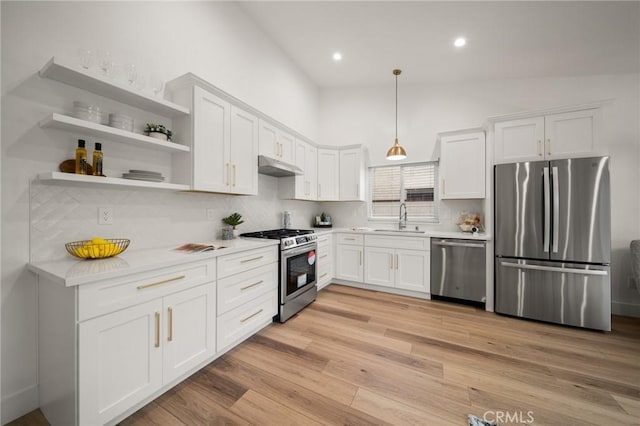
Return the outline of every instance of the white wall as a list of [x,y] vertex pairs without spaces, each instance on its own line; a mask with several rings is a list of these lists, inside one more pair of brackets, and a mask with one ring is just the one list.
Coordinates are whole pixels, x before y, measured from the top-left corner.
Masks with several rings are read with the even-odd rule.
[[[640,194],[637,189],[640,184],[640,129],[638,125],[640,75],[622,75],[515,80],[431,85],[406,85],[399,81],[398,137],[411,162],[438,159],[436,136],[437,132],[481,126],[491,116],[613,98],[615,103],[604,108],[605,139],[611,158],[612,217],[612,296],[614,311],[640,314],[640,294],[634,289],[628,288],[627,281],[630,274],[629,240],[640,238]],[[392,79],[385,87],[373,87],[326,89],[321,92],[320,143],[332,145],[362,143],[368,147],[371,165],[389,164],[384,157],[394,138],[394,85]],[[367,210],[363,202],[332,206],[323,202],[323,208],[332,213],[334,218],[355,217]],[[444,207],[453,215],[468,206],[446,202]]]
[[[269,177],[260,177],[260,196],[255,198],[212,195],[62,187],[35,185],[30,193],[29,184],[38,173],[55,170],[59,162],[72,156],[76,136],[58,130],[40,129],[36,124],[51,112],[70,112],[72,100],[93,100],[113,111],[116,103],[37,76],[37,71],[54,55],[75,61],[77,48],[108,48],[118,63],[134,62],[146,77],[153,70],[167,81],[186,72],[192,72],[313,140],[317,137],[318,89],[233,3],[211,2],[3,2],[1,6],[2,56],[2,364],[2,424],[37,407],[36,284],[34,276],[24,269],[31,255],[34,260],[62,254],[62,242],[98,235],[131,237],[133,241],[131,249],[192,240],[207,240],[216,236],[221,222],[207,222],[205,209],[214,209],[218,218],[237,210],[247,218],[242,230],[280,226],[279,212],[285,208],[294,211],[294,225],[306,227],[315,213],[314,203],[277,201],[277,180]],[[169,172],[170,155],[162,153],[145,154],[145,150],[105,143],[105,168],[110,174],[134,166],[158,165],[163,172]],[[104,204],[114,206],[116,223],[109,229],[95,225],[96,207]],[[31,230],[32,252],[29,251],[29,215],[35,220]]]

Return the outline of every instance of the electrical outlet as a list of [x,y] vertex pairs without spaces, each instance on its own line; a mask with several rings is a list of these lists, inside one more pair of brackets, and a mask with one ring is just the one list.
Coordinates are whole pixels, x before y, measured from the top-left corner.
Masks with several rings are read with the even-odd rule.
[[114,217],[113,212],[113,208],[109,207],[102,207],[98,209],[98,224],[101,225],[112,225],[113,223]]
[[214,209],[207,209],[206,212],[208,221],[215,221],[216,219],[216,213]]

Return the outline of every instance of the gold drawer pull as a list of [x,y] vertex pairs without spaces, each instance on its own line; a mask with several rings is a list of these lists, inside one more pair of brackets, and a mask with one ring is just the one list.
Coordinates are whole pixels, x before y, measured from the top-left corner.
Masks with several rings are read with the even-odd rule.
[[263,258],[265,256],[259,256],[254,258],[242,260],[241,261],[240,263],[245,263],[258,260]]
[[322,256],[321,254],[320,259],[325,258],[329,255],[325,254],[323,255]]
[[243,323],[256,316],[262,312],[263,312],[263,309],[260,309],[260,310],[253,314],[239,321],[242,323]]
[[344,240],[354,241],[357,239],[355,238],[346,238],[345,236]]
[[155,346],[157,349],[160,345],[160,314],[159,312],[155,312]]
[[247,289],[251,288],[260,284],[264,282],[265,281],[261,280],[257,282],[241,288],[240,290],[243,291]]
[[180,276],[160,281],[142,285],[137,286],[138,291],[139,290],[148,288],[160,285],[179,280],[186,278],[185,274]]
[[325,276],[329,273],[325,273],[321,275],[320,278],[326,277]]
[[167,340],[170,341],[168,342],[172,341],[173,331],[172,310],[173,309],[169,307],[167,310],[168,312],[168,321],[169,327]]

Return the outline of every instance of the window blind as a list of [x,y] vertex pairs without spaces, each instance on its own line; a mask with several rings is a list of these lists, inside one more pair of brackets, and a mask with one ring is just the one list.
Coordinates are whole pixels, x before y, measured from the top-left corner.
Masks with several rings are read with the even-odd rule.
[[397,166],[370,167],[370,217],[375,218],[398,218],[400,205],[403,201],[407,207],[408,218],[431,221],[438,219],[436,196],[437,170],[437,163],[423,163]]

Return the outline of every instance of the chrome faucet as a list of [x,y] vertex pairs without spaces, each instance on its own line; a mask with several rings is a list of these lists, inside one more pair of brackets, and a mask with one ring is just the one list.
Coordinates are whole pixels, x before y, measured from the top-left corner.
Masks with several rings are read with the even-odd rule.
[[[405,203],[404,202],[400,204],[399,223],[398,225],[400,230],[405,229],[407,226],[407,208]],[[404,206],[404,216],[402,212]]]

